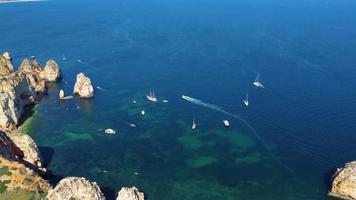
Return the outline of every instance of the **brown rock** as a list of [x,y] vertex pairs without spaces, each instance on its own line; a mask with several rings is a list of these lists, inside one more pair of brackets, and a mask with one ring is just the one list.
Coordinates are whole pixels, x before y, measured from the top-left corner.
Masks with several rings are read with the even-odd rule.
[[123,187],[118,193],[117,199],[115,200],[144,200],[144,194],[137,189],[136,187],[130,187],[132,188],[127,187]]
[[356,199],[356,161],[348,163],[346,163],[344,168],[338,169],[334,176],[334,181],[333,179],[330,195],[333,196],[344,199]]

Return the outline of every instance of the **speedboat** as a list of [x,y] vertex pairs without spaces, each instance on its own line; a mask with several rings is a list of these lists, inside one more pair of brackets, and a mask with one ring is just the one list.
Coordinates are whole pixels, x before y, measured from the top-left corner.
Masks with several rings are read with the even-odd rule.
[[229,121],[227,120],[223,120],[223,123],[225,127],[229,127],[230,125]]
[[105,128],[105,133],[110,134],[116,134],[116,131],[110,128],[106,129]]
[[64,61],[68,60],[67,59],[63,53],[62,58],[62,60]]
[[149,94],[150,95],[146,95],[147,99],[152,102],[157,102],[157,98],[155,96],[154,92],[151,91]]
[[132,123],[128,125],[132,127],[135,128],[136,126],[136,125]]
[[164,103],[168,103],[168,100],[164,99],[163,101]]
[[192,126],[192,130],[196,130],[197,126],[195,122],[195,120],[193,120]]
[[143,110],[141,110],[141,115],[145,115],[145,111]]
[[249,104],[248,98],[248,94],[247,92],[246,99],[244,100],[243,101],[244,104],[247,108]]
[[258,73],[257,76],[253,83],[253,85],[254,85],[258,88],[264,88],[264,87],[260,81],[260,76]]

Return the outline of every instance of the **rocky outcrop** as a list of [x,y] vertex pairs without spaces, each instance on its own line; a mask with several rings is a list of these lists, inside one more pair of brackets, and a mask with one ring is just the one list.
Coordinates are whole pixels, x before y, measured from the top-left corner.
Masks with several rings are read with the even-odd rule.
[[60,100],[66,100],[71,99],[74,97],[72,96],[65,96],[65,94],[63,90],[61,89],[59,93],[59,96]]
[[78,94],[81,98],[90,98],[94,96],[94,91],[90,78],[85,76],[83,73],[79,73],[77,76],[76,82],[74,88],[74,94]]
[[47,193],[51,188],[50,184],[39,175],[39,174],[25,166],[23,163],[13,160],[9,160],[1,156],[0,157],[0,181],[3,186],[7,191],[11,191],[20,188],[27,191],[32,191],[42,193]]
[[69,177],[61,180],[53,190],[49,191],[48,195],[47,195],[46,199],[51,200],[67,200],[71,199],[80,200],[105,200],[105,198],[99,187],[95,182],[91,182],[81,177]]
[[31,103],[35,103],[36,95],[35,86],[31,81],[31,75],[29,76],[23,73],[15,73],[7,77],[0,79],[1,84],[0,85],[0,127],[7,129],[12,129],[18,124],[20,117],[23,112],[23,107]]
[[9,134],[10,138],[17,147],[21,150],[23,154],[23,158],[22,159],[32,164],[40,169],[42,169],[42,163],[37,146],[36,144],[31,137],[25,134],[19,135],[21,134]]
[[337,169],[337,172],[335,173],[334,178],[332,184],[331,192],[329,194],[332,196],[337,197],[343,199],[356,199],[356,161],[353,162],[347,163],[346,163],[344,168]]
[[9,53],[8,52],[4,52],[2,56],[0,56],[0,76],[7,76],[11,74],[14,70],[13,71],[12,59]]
[[51,82],[59,80],[62,77],[61,72],[57,63],[53,60],[48,60],[50,61],[47,61],[46,65],[42,71],[39,74],[41,78],[47,81],[49,81]]
[[118,193],[117,199],[115,200],[144,200],[144,194],[141,192],[135,187],[130,187],[132,188],[127,187],[123,187]]
[[41,66],[36,60],[24,59],[19,68],[16,72],[13,72],[13,67],[11,63],[11,56],[6,51],[0,58],[0,128],[9,130],[14,129],[19,122],[19,120],[24,111],[24,106],[36,102],[38,95],[46,92],[46,81],[54,81],[59,79],[61,75],[58,65],[52,60],[48,61],[44,69]]

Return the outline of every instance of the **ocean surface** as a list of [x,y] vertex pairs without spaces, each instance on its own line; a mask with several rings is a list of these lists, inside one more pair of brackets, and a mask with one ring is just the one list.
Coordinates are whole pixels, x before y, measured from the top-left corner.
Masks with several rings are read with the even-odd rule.
[[[33,110],[32,116],[22,126],[22,131],[32,136],[38,145],[49,170],[54,174],[51,181],[55,183],[65,176],[83,176],[98,183],[109,199],[114,199],[118,190],[124,186],[136,186],[146,194],[148,200],[197,200],[224,199],[228,200],[327,199],[331,176],[335,170],[346,162],[356,159],[356,2],[351,0],[173,0],[168,1],[160,0],[54,0],[43,2],[0,4],[0,51],[10,51],[17,67],[25,57],[35,56],[44,66],[47,59],[55,59],[63,71],[63,81],[49,85],[49,92]],[[63,89],[69,96],[72,92],[76,74],[82,71],[91,78],[95,88],[95,98],[86,100],[77,98],[63,102],[58,99],[58,90]],[[153,89],[159,101],[155,104],[149,103],[144,96]],[[265,89],[255,89],[252,83],[258,73]],[[181,99],[182,94],[200,100],[197,104]],[[241,104],[248,91],[250,105],[247,109]],[[106,127],[118,131],[114,136],[103,133]],[[193,118],[197,122],[198,130],[193,132],[191,128]],[[231,128],[224,128],[222,120],[229,119]],[[146,112],[145,117],[139,113],[143,108]],[[131,122],[136,124],[136,128],[130,127]],[[68,60],[62,60],[63,54]]]

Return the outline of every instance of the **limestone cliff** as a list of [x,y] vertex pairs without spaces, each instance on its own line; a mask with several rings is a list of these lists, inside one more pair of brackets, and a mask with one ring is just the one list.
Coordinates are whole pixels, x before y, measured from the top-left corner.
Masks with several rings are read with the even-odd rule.
[[46,81],[55,81],[61,78],[61,73],[57,63],[50,59],[43,70],[41,66],[36,60],[24,59],[16,72],[13,71],[13,67],[11,63],[11,56],[6,51],[0,58],[0,128],[10,130],[16,128],[19,122],[20,118],[24,111],[24,106],[36,102],[38,94],[46,92]]
[[81,177],[68,177],[61,180],[54,189],[49,192],[46,198],[46,199],[51,200],[73,199],[80,200],[105,200],[105,198],[99,187],[95,182],[91,182]]
[[334,176],[334,181],[333,179],[330,195],[333,196],[344,199],[356,199],[356,161],[348,163],[346,163],[344,168],[338,169]]
[[118,193],[117,199],[115,200],[144,200],[144,194],[141,192],[135,187],[130,187],[132,188],[127,187],[123,187]]
[[1,190],[5,191],[11,191],[20,188],[27,191],[32,191],[42,193],[47,193],[51,187],[49,183],[45,180],[37,173],[33,170],[28,168],[22,163],[13,160],[9,160],[1,156],[0,157],[0,184],[2,188]]
[[4,76],[11,75],[9,74],[13,73],[13,70],[12,59],[9,53],[8,52],[4,52],[3,55],[0,56],[0,76]]
[[90,78],[86,76],[82,73],[80,73],[77,75],[76,82],[74,88],[74,94],[78,94],[81,98],[90,98],[94,96],[94,91]]

